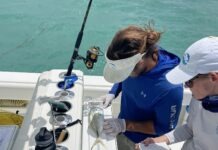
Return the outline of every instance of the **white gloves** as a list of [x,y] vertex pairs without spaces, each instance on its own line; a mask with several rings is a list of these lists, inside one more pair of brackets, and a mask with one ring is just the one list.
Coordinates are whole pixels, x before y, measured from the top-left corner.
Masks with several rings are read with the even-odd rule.
[[113,94],[107,94],[105,95],[104,95],[98,98],[99,100],[103,101],[103,108],[105,108],[109,107],[112,103],[113,99],[114,101],[115,95]]
[[109,119],[105,119],[104,122],[103,131],[104,135],[103,139],[104,138],[108,140],[110,140],[116,138],[116,137],[119,133],[127,131],[126,130],[126,123],[124,119],[111,118]]

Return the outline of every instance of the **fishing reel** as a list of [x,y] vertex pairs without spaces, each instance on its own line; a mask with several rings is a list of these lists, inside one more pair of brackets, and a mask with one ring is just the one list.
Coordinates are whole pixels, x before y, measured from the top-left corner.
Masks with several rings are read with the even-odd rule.
[[87,51],[86,55],[86,59],[84,63],[85,63],[85,64],[88,69],[92,69],[94,65],[94,63],[96,63],[98,59],[98,57],[100,53],[101,52],[99,47],[96,47],[94,46],[92,47],[88,50]]
[[92,69],[94,67],[94,63],[96,63],[98,59],[98,56],[103,56],[103,52],[101,51],[99,47],[95,46],[92,47],[91,47],[87,50],[86,54],[86,58],[82,57],[83,56],[78,56],[78,59],[83,59],[84,63],[87,68],[88,69]]

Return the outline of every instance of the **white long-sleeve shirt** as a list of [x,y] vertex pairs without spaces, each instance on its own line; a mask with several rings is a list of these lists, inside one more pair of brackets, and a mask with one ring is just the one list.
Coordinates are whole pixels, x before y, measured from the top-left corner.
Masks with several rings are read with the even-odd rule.
[[202,108],[202,106],[201,102],[196,100],[192,99],[190,105],[190,110],[189,115],[187,121],[187,123],[166,134],[165,134],[168,138],[171,144],[172,143],[176,143],[181,141],[185,141],[184,146],[183,144],[182,150],[218,150],[218,113],[213,113],[209,111]]

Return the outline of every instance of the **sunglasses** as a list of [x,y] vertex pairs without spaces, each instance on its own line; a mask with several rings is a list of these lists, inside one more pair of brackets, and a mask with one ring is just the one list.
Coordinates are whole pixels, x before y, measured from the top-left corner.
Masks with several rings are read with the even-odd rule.
[[191,79],[186,82],[185,83],[185,87],[192,88],[194,84],[195,83],[193,83],[195,79],[197,79],[201,77],[206,77],[209,75],[207,74],[199,74],[197,75]]

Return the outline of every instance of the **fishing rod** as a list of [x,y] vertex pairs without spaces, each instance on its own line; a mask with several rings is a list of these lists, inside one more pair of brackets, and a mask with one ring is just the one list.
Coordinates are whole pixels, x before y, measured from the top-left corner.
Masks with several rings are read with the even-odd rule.
[[83,31],[85,27],[86,22],[89,12],[92,2],[92,0],[90,0],[86,11],[85,15],[80,32],[78,34],[74,49],[73,54],[70,61],[70,64],[69,64],[67,72],[65,76],[70,76],[73,69],[75,60],[80,59],[82,59],[86,65],[86,66],[88,69],[92,69],[93,67],[93,62],[94,64],[97,60],[98,55],[99,57],[99,51],[100,51],[99,47],[94,47],[90,48],[87,52],[86,58],[83,57],[78,55],[79,48],[83,37]]

